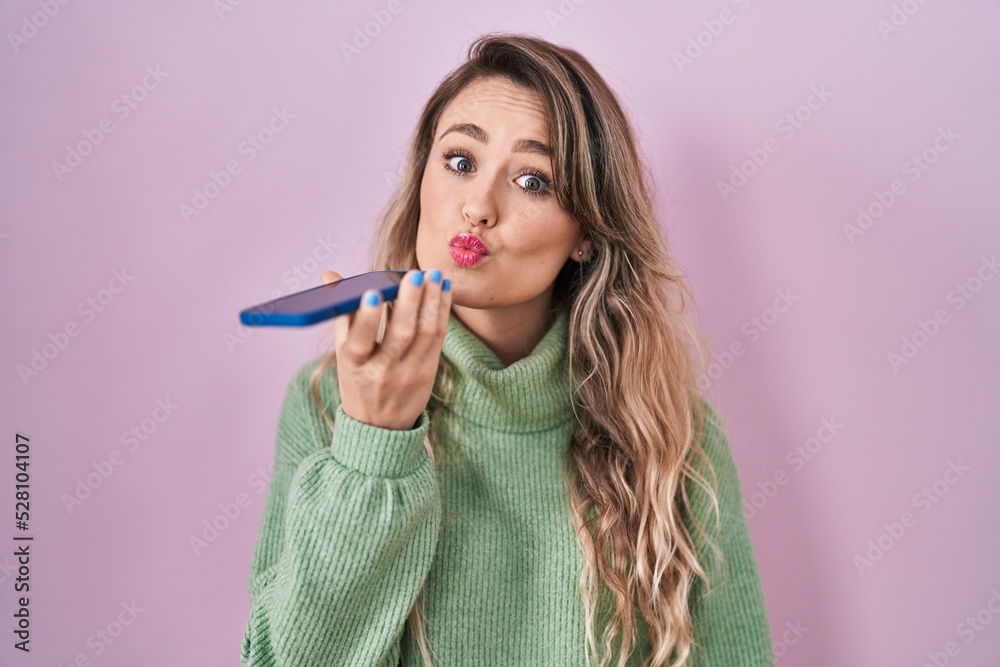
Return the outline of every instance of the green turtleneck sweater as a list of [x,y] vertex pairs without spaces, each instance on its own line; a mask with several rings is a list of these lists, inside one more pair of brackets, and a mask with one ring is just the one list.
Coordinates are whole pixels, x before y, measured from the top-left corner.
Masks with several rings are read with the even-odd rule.
[[[456,369],[453,401],[434,418],[458,420],[462,443],[436,470],[423,445],[431,421],[426,409],[411,430],[389,430],[354,420],[341,410],[335,367],[323,376],[319,391],[335,421],[332,436],[309,392],[309,378],[320,357],[304,364],[288,385],[277,428],[275,464],[249,577],[250,612],[242,644],[241,663],[248,667],[352,666],[417,667],[423,663],[407,618],[420,590],[424,589],[425,631],[435,667],[585,666],[584,607],[577,588],[583,556],[571,522],[559,460],[573,433],[572,392],[567,373],[568,312],[560,307],[550,328],[531,353],[508,367],[452,314],[441,352]],[[688,664],[692,667],[753,667],[774,665],[762,592],[744,514],[738,475],[722,428],[709,422],[703,444],[718,474],[722,532],[719,544],[728,562],[728,581],[706,598],[698,585],[691,596],[695,639],[705,651]],[[629,664],[638,666],[650,650],[645,626],[637,613],[640,633]],[[718,419],[708,402],[702,401],[713,421]]]

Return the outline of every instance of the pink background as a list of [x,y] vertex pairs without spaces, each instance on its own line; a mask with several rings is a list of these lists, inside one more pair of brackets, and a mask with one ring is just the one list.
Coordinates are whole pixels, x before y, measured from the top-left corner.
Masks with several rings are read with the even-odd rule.
[[[4,461],[0,461],[0,494],[6,504],[0,561],[2,665],[69,665],[82,653],[96,665],[236,665],[248,610],[247,575],[261,515],[281,398],[294,369],[333,344],[330,323],[303,330],[240,330],[237,313],[243,307],[319,283],[321,271],[362,272],[374,221],[387,201],[422,104],[476,35],[493,29],[531,32],[582,51],[621,95],[657,183],[657,205],[674,254],[693,286],[718,365],[709,395],[722,413],[740,471],[779,665],[996,665],[1000,659],[1000,559],[997,412],[1000,384],[1000,282],[989,262],[1000,254],[997,211],[1000,9],[996,2],[714,2],[710,3],[512,2],[488,6],[451,2],[355,3],[280,3],[223,1],[58,3],[14,0],[1,7],[2,55],[0,258],[3,282],[2,356]],[[18,431],[31,437],[31,656],[13,651],[13,441]],[[240,171],[187,222],[180,211],[231,160]],[[196,554],[188,540],[239,498],[247,501],[231,524]],[[87,499],[68,510],[63,499],[114,455],[119,463]],[[252,159],[240,144],[267,127],[276,108],[291,116]],[[372,20],[375,12],[391,18],[349,62],[341,48]],[[881,197],[886,203],[897,179],[895,200],[852,241],[844,228]],[[75,324],[41,372],[22,381],[18,368]],[[724,201],[717,187],[754,154],[767,159]],[[98,656],[97,631],[113,631],[124,604],[133,603],[142,611]],[[101,141],[67,173],[52,167],[89,135]],[[894,368],[889,354],[902,354],[906,337],[918,353]],[[779,120],[798,111],[801,121],[791,134]],[[131,428],[146,429],[143,441],[121,440]],[[177,406],[161,423],[158,400]],[[694,58],[678,67],[674,55],[690,48]],[[783,290],[792,304],[771,310]],[[911,161],[926,151],[925,172]]]

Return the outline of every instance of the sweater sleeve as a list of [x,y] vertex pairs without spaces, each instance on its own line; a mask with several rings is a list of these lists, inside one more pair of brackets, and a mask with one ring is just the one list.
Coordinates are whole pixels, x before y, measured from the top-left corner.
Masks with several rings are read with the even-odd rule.
[[302,367],[288,385],[278,422],[274,470],[264,508],[249,578],[250,611],[240,652],[243,667],[290,667],[319,665],[395,667],[400,657],[400,642],[407,617],[423,585],[435,555],[442,511],[435,468],[422,443],[431,423],[426,409],[411,430],[385,429],[352,419],[343,410],[337,396],[335,366],[327,374],[328,410],[335,410],[332,435],[309,391],[309,377],[315,361]]
[[[714,409],[706,400],[702,399],[705,416],[705,425],[702,446],[711,461],[717,475],[720,528],[717,544],[724,557],[724,563],[719,563],[714,552],[704,544],[697,532],[693,532],[701,560],[710,578],[710,591],[707,597],[703,580],[697,577],[693,588],[691,605],[694,627],[695,650],[690,667],[775,667],[775,658],[772,651],[770,630],[756,561],[742,504],[743,496],[737,469],[724,430]],[[693,503],[701,525],[714,540],[715,517],[702,488],[691,494],[700,500]],[[713,481],[702,461],[696,461],[695,466],[709,482]]]

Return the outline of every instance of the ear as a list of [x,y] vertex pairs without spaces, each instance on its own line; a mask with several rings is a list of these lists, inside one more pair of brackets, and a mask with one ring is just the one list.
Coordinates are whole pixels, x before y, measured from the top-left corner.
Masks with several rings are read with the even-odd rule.
[[570,254],[570,259],[580,262],[581,258],[578,251],[582,251],[584,261],[592,252],[593,245],[590,240],[584,240],[574,246]]

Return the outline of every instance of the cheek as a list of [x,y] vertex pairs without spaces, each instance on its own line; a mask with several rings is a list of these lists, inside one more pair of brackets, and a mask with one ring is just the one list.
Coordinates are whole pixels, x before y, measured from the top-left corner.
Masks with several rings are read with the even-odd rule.
[[446,194],[443,189],[441,179],[426,171],[421,179],[419,196],[420,208],[416,242],[418,259],[422,262],[440,261],[431,257],[433,248],[442,230],[448,226],[444,223],[449,219]]
[[524,254],[539,257],[547,257],[551,256],[561,264],[565,258],[564,253],[568,251],[576,236],[576,226],[563,210],[547,210],[538,205],[529,204],[520,212],[517,227],[516,244]]
[[447,201],[447,191],[444,185],[443,179],[438,175],[429,170],[433,167],[429,165],[425,170],[421,183],[420,198],[422,207],[433,209],[444,205]]

